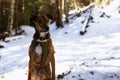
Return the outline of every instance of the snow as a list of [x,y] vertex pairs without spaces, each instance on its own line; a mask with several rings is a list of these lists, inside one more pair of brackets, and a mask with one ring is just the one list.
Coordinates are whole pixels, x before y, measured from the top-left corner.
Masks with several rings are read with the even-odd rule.
[[[99,9],[97,8],[93,9],[92,15],[94,19],[94,23],[89,23],[90,27],[87,28],[87,32],[83,36],[79,35],[82,28],[81,20],[82,21],[86,15],[84,14],[80,17],[75,18],[74,20],[70,20],[70,24],[65,24],[64,28],[60,29],[56,29],[55,23],[51,24],[50,27],[51,39],[52,37],[53,44],[55,48],[56,69],[56,76],[63,73],[67,73],[70,69],[72,73],[59,80],[120,80],[120,29],[120,13],[119,15],[117,11],[120,4],[120,0],[113,0],[110,4],[110,5],[103,9]],[[25,26],[21,27],[25,30],[26,34],[24,35],[16,36],[5,39],[11,41],[7,43],[1,42],[0,41],[0,45],[4,45],[6,47],[0,49],[0,80],[27,80],[28,68],[28,63],[29,59],[28,54],[28,49],[32,39],[32,37],[34,33],[34,28],[27,26]],[[99,17],[103,11],[104,12],[111,18],[109,18],[105,16],[103,17]]]

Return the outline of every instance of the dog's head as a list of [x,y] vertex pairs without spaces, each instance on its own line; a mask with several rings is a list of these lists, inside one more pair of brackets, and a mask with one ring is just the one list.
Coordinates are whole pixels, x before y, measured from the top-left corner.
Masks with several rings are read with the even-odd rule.
[[49,30],[50,19],[45,15],[41,15],[43,16],[35,16],[31,17],[30,22],[31,20],[34,24],[35,31],[36,31],[34,35],[34,38],[41,40],[45,40],[49,38],[50,37]]

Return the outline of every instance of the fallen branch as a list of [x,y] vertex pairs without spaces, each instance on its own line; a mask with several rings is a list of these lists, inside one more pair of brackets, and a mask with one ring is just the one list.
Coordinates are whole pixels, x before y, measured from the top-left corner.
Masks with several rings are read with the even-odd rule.
[[63,78],[71,73],[71,70],[74,68],[71,68],[68,72],[60,74],[57,76],[57,79],[63,79]]
[[84,13],[88,10],[94,8],[95,7],[95,3],[91,3],[90,5],[86,6],[86,7],[81,9],[80,12],[72,16],[70,19],[72,19],[77,16],[79,16]]
[[105,14],[107,13],[103,12],[102,13],[100,16],[101,17],[105,17],[105,15],[108,19],[109,18],[111,17]]
[[84,22],[83,23],[82,30],[80,32],[81,35],[84,35],[86,31],[86,29],[89,25],[88,26],[89,21],[93,19],[91,15],[92,11],[93,10],[90,10]]
[[80,10],[83,12],[87,12],[86,11],[95,7],[95,3],[91,3],[91,4]]

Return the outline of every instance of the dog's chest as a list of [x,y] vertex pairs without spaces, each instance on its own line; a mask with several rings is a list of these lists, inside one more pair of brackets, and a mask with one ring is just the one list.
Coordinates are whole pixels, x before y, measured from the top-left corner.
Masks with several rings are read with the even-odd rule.
[[35,48],[35,52],[40,55],[42,54],[42,48],[40,44],[38,44]]

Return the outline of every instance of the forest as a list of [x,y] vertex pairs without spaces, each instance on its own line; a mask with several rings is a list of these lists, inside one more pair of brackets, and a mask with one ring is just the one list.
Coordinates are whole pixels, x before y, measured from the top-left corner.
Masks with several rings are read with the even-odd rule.
[[[62,20],[62,16],[64,15],[66,16],[65,21],[67,24],[69,21],[68,17],[69,15],[69,11],[72,10],[76,10],[80,8],[84,7],[90,4],[91,3],[96,2],[97,5],[101,4],[101,0],[94,0],[96,1],[92,0],[0,0],[0,32],[1,34],[6,31],[10,34],[8,36],[16,35],[20,34],[25,31],[20,30],[20,26],[23,25],[30,25],[30,20],[29,22],[30,16],[35,15],[42,15],[40,14],[48,15],[52,17],[53,23],[55,20],[57,28],[62,27],[64,26]],[[104,0],[105,5],[106,4],[109,4],[110,0]],[[13,30],[15,30],[15,34],[12,33]]]

